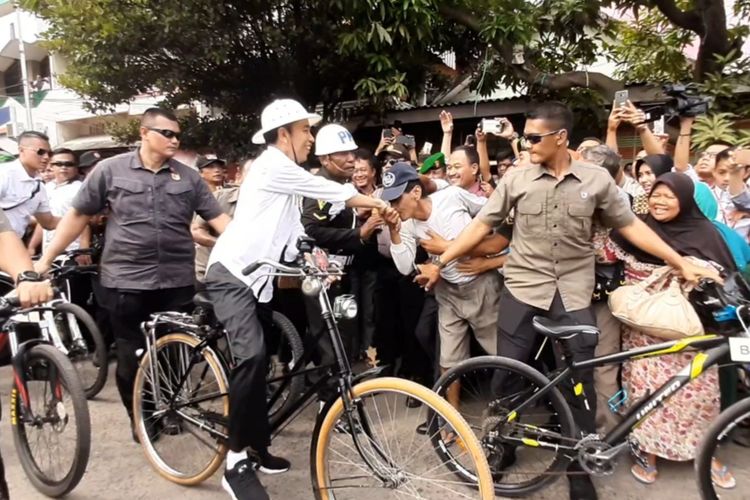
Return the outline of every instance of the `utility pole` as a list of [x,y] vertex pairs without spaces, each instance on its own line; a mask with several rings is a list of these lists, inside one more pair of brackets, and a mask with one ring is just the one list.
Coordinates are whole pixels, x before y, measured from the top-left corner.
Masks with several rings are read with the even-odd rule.
[[19,51],[21,70],[24,101],[24,105],[26,113],[26,130],[31,130],[34,128],[33,124],[30,94],[29,89],[29,83],[27,71],[27,66],[24,43],[22,36],[22,23],[21,10],[18,1],[14,1],[14,6],[16,14],[17,36],[19,47]]

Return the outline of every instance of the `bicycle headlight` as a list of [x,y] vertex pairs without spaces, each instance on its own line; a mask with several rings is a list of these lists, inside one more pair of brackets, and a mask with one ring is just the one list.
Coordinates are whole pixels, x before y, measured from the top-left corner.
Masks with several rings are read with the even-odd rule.
[[338,319],[342,318],[347,319],[353,319],[357,316],[358,308],[355,296],[351,294],[344,294],[346,295],[341,295],[335,298],[333,309],[334,316]]

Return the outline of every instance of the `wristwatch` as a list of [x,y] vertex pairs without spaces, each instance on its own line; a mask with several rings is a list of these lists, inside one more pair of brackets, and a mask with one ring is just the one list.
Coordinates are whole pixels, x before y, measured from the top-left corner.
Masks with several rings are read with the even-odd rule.
[[34,271],[24,271],[19,273],[16,279],[16,284],[19,284],[23,282],[39,282],[43,281],[42,276],[38,273]]
[[437,269],[441,270],[446,267],[447,263],[443,262],[440,258],[441,257],[437,257],[434,262],[434,264],[439,268]]

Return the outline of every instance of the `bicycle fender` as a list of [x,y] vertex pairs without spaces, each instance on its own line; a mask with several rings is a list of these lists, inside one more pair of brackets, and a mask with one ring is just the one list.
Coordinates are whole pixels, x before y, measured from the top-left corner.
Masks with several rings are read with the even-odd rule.
[[379,377],[383,371],[389,367],[387,364],[382,366],[377,366],[369,369],[355,376],[352,381],[352,385],[355,385],[367,379]]

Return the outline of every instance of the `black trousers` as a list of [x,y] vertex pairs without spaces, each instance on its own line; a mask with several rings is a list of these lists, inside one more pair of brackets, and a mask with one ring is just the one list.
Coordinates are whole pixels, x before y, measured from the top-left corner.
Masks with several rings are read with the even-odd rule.
[[[533,316],[544,316],[558,323],[572,325],[584,324],[596,326],[595,319],[590,307],[574,311],[566,311],[558,291],[555,296],[549,310],[540,309],[519,301],[505,288],[502,293],[499,306],[498,335],[498,355],[529,363],[534,351],[539,345],[539,337],[532,325]],[[582,383],[588,406],[584,402],[584,398],[576,396],[573,389],[574,384],[569,381],[562,382],[560,389],[570,406],[578,429],[586,433],[595,433],[596,398],[593,369],[576,372],[576,383]],[[597,339],[594,335],[579,335],[562,342],[573,360],[580,361],[594,358]],[[499,394],[511,394],[522,389],[514,386],[517,380],[510,380],[507,376],[508,372],[500,372],[495,374],[493,381],[493,389]],[[555,355],[558,366],[561,366],[563,350],[555,346]]]
[[265,451],[270,444],[271,433],[268,416],[266,393],[265,339],[259,316],[259,306],[251,288],[236,278],[221,263],[214,263],[207,271],[205,285],[217,318],[226,329],[232,354],[235,360],[235,366],[230,375],[229,386],[229,449],[237,453],[248,447],[260,452]]
[[150,314],[167,311],[181,311],[186,312],[191,309],[194,292],[194,286],[153,290],[129,290],[100,287],[98,291],[102,304],[107,310],[111,328],[116,344],[118,363],[116,373],[116,382],[120,396],[128,414],[132,418],[133,412],[132,403],[134,383],[139,361],[136,352],[145,348],[145,339],[139,324],[149,319]]
[[428,359],[432,370],[433,378],[430,382],[430,387],[440,376],[439,356],[440,350],[440,339],[438,329],[438,304],[433,293],[426,293],[424,299],[422,310],[415,331],[416,338]]

